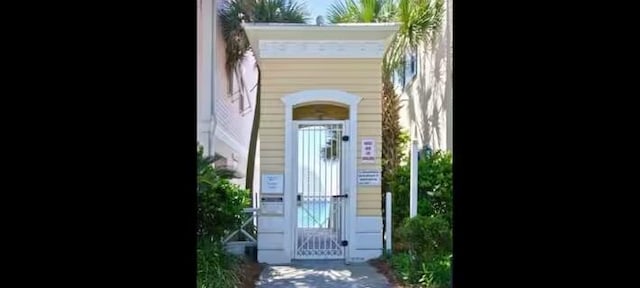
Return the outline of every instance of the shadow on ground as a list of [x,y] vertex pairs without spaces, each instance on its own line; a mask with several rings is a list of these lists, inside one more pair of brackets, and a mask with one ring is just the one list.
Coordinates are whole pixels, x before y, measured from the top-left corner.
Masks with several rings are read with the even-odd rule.
[[376,269],[367,263],[362,263],[347,265],[342,261],[295,261],[288,265],[268,265],[263,271],[256,287],[269,288],[274,287],[338,287],[359,288],[363,287],[378,288],[386,288],[391,287],[384,275],[377,272]]

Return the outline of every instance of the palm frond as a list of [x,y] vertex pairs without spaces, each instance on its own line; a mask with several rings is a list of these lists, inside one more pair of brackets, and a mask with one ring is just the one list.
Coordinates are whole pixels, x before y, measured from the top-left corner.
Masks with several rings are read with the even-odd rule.
[[225,41],[226,63],[227,71],[232,71],[239,61],[244,57],[244,53],[248,50],[250,45],[243,28],[242,27],[242,23],[251,17],[253,13],[255,1],[249,0],[229,0],[224,3],[222,7],[218,12],[221,23],[224,41]]
[[331,4],[328,10],[327,14],[329,22],[334,23],[348,23],[357,22],[357,17],[358,19],[357,13],[352,13],[355,11],[348,6],[354,1],[347,0],[343,1],[342,0],[338,0]]
[[226,66],[228,71],[232,71],[238,62],[242,60],[245,54],[250,48],[250,44],[242,25],[243,22],[251,22],[304,23],[307,17],[306,9],[305,5],[297,1],[285,0],[227,0],[223,5],[219,12],[219,16],[222,24],[223,35],[226,46]]
[[405,54],[410,51],[415,51],[419,45],[430,39],[434,33],[440,29],[444,12],[444,0],[399,0],[397,14],[397,19],[400,24],[399,30],[395,35],[388,49],[387,49],[383,63],[385,70],[392,70],[402,63]]
[[395,6],[392,0],[337,0],[328,8],[328,18],[331,23],[360,23],[383,22],[388,22],[392,20],[395,14]]

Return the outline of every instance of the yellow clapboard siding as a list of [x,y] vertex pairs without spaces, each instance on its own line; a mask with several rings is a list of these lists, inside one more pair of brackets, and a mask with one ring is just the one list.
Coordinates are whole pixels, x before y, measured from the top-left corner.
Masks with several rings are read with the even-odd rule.
[[[362,115],[373,114],[377,115],[381,115],[382,111],[380,105],[376,105],[378,106],[360,106],[358,110],[359,116]],[[363,119],[363,121],[367,121],[365,120]]]
[[265,136],[261,136],[260,145],[261,151],[266,150],[277,150],[281,149],[284,150],[284,144],[283,146],[284,140],[284,136],[282,141],[265,141],[263,140]]
[[365,79],[378,78],[379,73],[374,70],[369,71],[356,67],[355,71],[351,69],[325,70],[285,70],[285,69],[270,71],[263,73],[262,83],[270,83],[271,79],[290,78],[336,78]]
[[281,71],[308,71],[310,66],[313,66],[313,70],[320,71],[332,71],[336,70],[357,71],[365,71],[374,75],[381,79],[382,74],[381,65],[381,61],[372,59],[263,59],[261,65],[261,69],[264,73],[263,76],[265,76],[272,72]]
[[279,113],[275,112],[277,113],[260,113],[260,120],[263,121],[281,121],[283,126],[284,126],[284,113]]
[[260,166],[261,168],[261,174],[273,174],[284,173],[284,165],[262,164],[262,162]]
[[372,106],[381,107],[381,97],[380,93],[369,93],[362,95],[358,95],[364,98],[359,102],[359,109],[360,109],[365,106]]
[[358,95],[362,93],[380,93],[380,87],[375,87],[371,85],[353,84],[336,85],[330,84],[320,84],[298,85],[278,85],[263,85],[263,90],[260,92],[267,93],[271,93],[276,94],[285,95],[305,90],[328,89],[333,89],[342,90],[346,92]]
[[380,124],[382,120],[382,116],[381,113],[373,114],[365,114],[359,113],[358,117],[358,121],[361,122],[380,122]]
[[329,85],[333,86],[354,85],[365,85],[375,87],[379,83],[379,79],[368,77],[370,78],[346,78],[342,77],[320,78],[295,78],[290,76],[288,77],[280,77],[271,79],[268,83],[269,86],[281,86],[285,85],[289,86],[296,85]]
[[382,214],[382,210],[380,209],[366,209],[362,208],[357,210],[357,216],[381,216]]
[[267,157],[274,158],[278,157],[284,159],[285,154],[284,153],[284,149],[274,150],[267,150],[261,149],[260,154],[261,157]]
[[269,136],[273,136],[278,135],[284,137],[285,132],[284,128],[284,124],[282,129],[274,128],[266,128],[260,127],[259,132],[260,136],[264,135]]
[[284,136],[282,135],[267,135],[261,134],[260,139],[261,143],[261,147],[268,147],[264,145],[266,144],[264,143],[270,143],[266,145],[270,145],[268,150],[278,150],[277,146],[279,149],[284,149],[284,145],[278,145],[284,143]]
[[368,200],[364,200],[358,199],[358,209],[381,209],[381,204],[382,206],[381,200],[374,200],[372,201]]
[[262,130],[263,128],[268,129],[280,129],[284,130],[284,121],[264,121],[262,118],[260,121],[260,129]]
[[[363,98],[359,103],[359,109],[364,106],[376,106],[380,107],[381,103],[381,98],[380,91],[369,89],[368,88],[368,92],[355,92],[346,91],[354,94]],[[284,103],[280,99],[287,95],[280,92],[265,91],[263,87],[263,91],[261,91],[261,106],[280,106],[284,107]],[[296,90],[292,92],[299,92],[302,90]],[[277,87],[282,87],[281,85]]]
[[284,165],[284,158],[282,157],[278,157],[274,158],[270,157],[263,157],[261,154],[261,160],[260,158],[261,165]]
[[366,193],[364,194],[360,191],[358,191],[358,202],[363,201],[374,201],[372,202],[379,201],[377,202],[382,201],[380,188],[377,188],[377,192],[375,193]]
[[361,137],[368,137],[366,138],[374,137],[378,137],[382,135],[382,131],[380,126],[380,128],[374,128],[369,127],[365,128],[362,128],[358,130],[358,136]]
[[372,122],[366,121],[368,122],[363,122],[359,121],[358,125],[360,129],[365,128],[380,128],[381,126],[381,122]]
[[380,193],[380,189],[375,187],[365,186],[360,186],[358,191],[360,192],[358,193],[371,194],[378,194]]
[[285,106],[281,103],[276,103],[276,101],[272,101],[268,102],[262,101],[261,104],[261,112],[264,111],[274,111],[269,113],[272,113],[276,111],[279,111],[279,113],[285,113],[285,109],[284,111]]
[[284,107],[285,106],[261,106],[261,115],[268,114],[280,114],[284,115],[285,112]]
[[[261,173],[283,173],[284,169],[285,107],[281,99],[288,94],[309,90],[323,89],[340,90],[363,97],[358,106],[359,113],[358,117],[357,150],[357,169],[380,169],[381,143],[381,100],[382,82],[381,59],[261,59],[261,66],[262,77],[261,98],[260,132],[261,150]],[[379,186],[357,186],[358,192],[357,214],[361,216],[381,216],[381,191]],[[360,157],[361,141],[365,138],[375,139],[376,143],[376,151],[377,163],[371,164],[362,164]],[[311,108],[299,109],[298,116],[310,114]],[[346,114],[343,110],[341,115]]]

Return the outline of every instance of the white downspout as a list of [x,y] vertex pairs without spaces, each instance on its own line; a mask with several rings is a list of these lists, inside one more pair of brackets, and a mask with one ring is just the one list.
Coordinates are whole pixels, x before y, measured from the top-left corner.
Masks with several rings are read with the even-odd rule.
[[212,21],[212,36],[211,61],[210,65],[211,69],[211,97],[210,122],[210,131],[208,139],[209,155],[215,155],[215,135],[217,124],[215,109],[216,95],[216,83],[217,79],[216,70],[216,61],[217,55],[216,51],[217,29],[217,17],[218,19],[217,11],[217,7],[216,0],[210,0],[212,3],[211,13]]

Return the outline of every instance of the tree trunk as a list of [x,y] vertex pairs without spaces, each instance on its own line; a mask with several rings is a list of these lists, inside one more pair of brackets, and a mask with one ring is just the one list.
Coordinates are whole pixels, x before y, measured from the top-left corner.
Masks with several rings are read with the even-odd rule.
[[[260,118],[261,78],[261,72],[260,68],[256,62],[256,66],[258,71],[258,76],[256,98],[252,127],[249,146],[247,160],[247,166],[245,187],[250,190],[252,194],[255,193],[253,190],[255,163],[257,148],[258,133],[260,122]],[[253,196],[252,198],[251,198],[253,203]]]
[[387,73],[383,73],[382,106],[382,169],[383,185],[384,189],[388,189],[387,186],[391,176],[392,176],[399,166],[401,158],[401,147],[402,143],[400,138],[401,130],[399,123],[399,114],[400,104],[398,95],[395,92],[390,77]]

